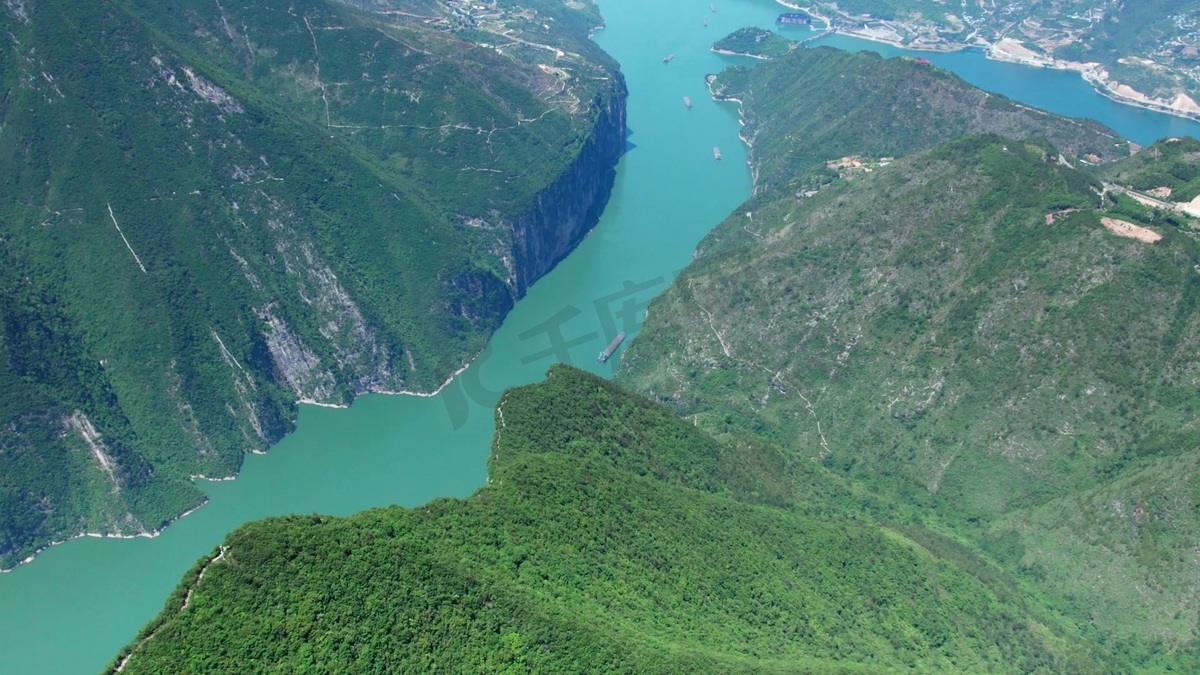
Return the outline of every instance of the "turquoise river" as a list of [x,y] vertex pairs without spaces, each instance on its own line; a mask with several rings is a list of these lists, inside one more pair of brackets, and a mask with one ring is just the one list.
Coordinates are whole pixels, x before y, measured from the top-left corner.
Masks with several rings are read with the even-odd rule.
[[[205,483],[210,503],[153,538],[126,540],[81,538],[53,547],[0,579],[0,673],[97,672],[156,613],[184,571],[241,523],[273,515],[316,512],[343,515],[385,504],[417,505],[438,497],[467,497],[486,482],[485,463],[494,426],[492,408],[502,389],[538,380],[556,357],[543,326],[558,325],[575,365],[610,376],[620,355],[604,366],[594,358],[617,329],[635,333],[640,310],[687,263],[698,240],[750,194],[751,183],[735,105],[710,101],[703,76],[747,59],[710,53],[713,40],[745,25],[771,26],[782,7],[769,0],[715,0],[717,13],[710,13],[707,0],[599,0],[608,25],[594,39],[620,61],[630,89],[628,114],[631,149],[620,163],[614,192],[598,227],[515,307],[481,359],[437,397],[364,396],[347,409],[301,406],[297,431],[262,456],[249,456],[237,481]],[[977,51],[926,56],[977,85],[1058,113],[1096,118],[1141,144],[1167,135],[1200,134],[1198,123],[1117,104],[1096,94],[1076,74],[988,61]],[[831,35],[820,43],[848,49],[873,49],[890,56],[904,52],[887,46]],[[720,146],[724,161],[713,161],[712,146]],[[696,103],[690,111],[682,103],[684,95]],[[804,38],[807,28],[786,33]]]

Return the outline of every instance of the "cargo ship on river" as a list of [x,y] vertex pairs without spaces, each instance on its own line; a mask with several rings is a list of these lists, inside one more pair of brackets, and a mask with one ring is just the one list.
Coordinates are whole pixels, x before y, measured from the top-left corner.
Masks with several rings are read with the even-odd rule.
[[626,336],[625,332],[620,332],[608,346],[605,350],[599,353],[597,360],[601,363],[606,363],[620,346],[624,340]]

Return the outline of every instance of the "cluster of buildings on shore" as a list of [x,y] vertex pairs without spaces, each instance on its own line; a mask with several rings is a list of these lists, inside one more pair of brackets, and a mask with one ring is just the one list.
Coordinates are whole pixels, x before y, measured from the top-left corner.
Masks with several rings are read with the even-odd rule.
[[505,10],[494,0],[447,0],[447,4],[454,20],[463,28],[479,28],[481,23],[502,21],[505,17]]
[[[945,51],[972,46],[988,49],[996,58],[1034,65],[1080,69],[1089,62],[1150,97],[1164,100],[1194,91],[1200,94],[1200,9],[1186,10],[1157,18],[1144,28],[1148,35],[1163,36],[1144,39],[1141,54],[1112,54],[1106,43],[1111,42],[1112,12],[1125,10],[1098,1],[1086,7],[1072,0],[1052,0],[1003,3],[964,3],[960,13],[922,12],[916,6],[911,13],[886,18],[854,13],[848,8],[818,0],[803,15],[812,15],[835,31],[910,48]],[[791,23],[781,16],[777,23]]]

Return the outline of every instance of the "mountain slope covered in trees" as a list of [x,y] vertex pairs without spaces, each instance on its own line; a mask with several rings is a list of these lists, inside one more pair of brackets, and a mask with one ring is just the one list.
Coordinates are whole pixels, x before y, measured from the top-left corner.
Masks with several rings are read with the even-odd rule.
[[[870,60],[886,82],[892,69],[925,66],[819,53],[815,50],[761,66],[761,72],[726,72],[716,82],[739,78],[755,91],[744,99],[760,190],[701,243],[697,259],[650,308],[648,321],[623,358],[618,381],[656,397],[712,433],[753,434],[783,446],[789,459],[820,468],[830,485],[848,485],[884,501],[888,517],[926,523],[995,562],[1085,633],[1141,667],[1195,664],[1200,611],[1194,591],[1200,530],[1195,462],[1200,445],[1197,386],[1200,369],[1200,244],[1192,221],[1176,212],[1149,208],[1085,169],[1053,134],[1075,123],[1056,119],[1045,134],[1030,127],[1023,140],[997,135],[969,136],[892,161],[879,159],[889,142],[845,127],[844,140],[806,145],[817,110],[840,106],[841,91],[780,104],[762,84],[795,77],[805,59],[848,61],[847,80]],[[1181,141],[1167,141],[1101,169],[1107,179],[1180,173]],[[894,95],[895,127],[925,117],[924,89]],[[842,499],[843,513],[877,518],[878,509]],[[936,142],[945,127],[916,124],[911,132]],[[828,182],[810,180],[813,165],[826,172]],[[874,125],[869,110],[849,119]],[[841,80],[817,64],[817,77]]]
[[331,0],[229,2],[122,0],[102,3],[15,0],[0,7],[0,280],[0,567],[10,567],[49,542],[84,533],[131,535],[153,532],[202,499],[189,476],[232,476],[246,451],[263,451],[291,428],[297,399],[342,404],[364,391],[431,391],[480,349],[518,296],[586,234],[607,196],[616,159],[624,147],[624,85],[616,66],[586,38],[599,19],[592,5],[532,2],[519,12],[506,5],[482,18],[444,3],[359,2],[359,9]]
[[1047,618],[1026,608],[1024,598],[993,578],[985,582],[894,529],[801,516],[772,504],[775,448],[763,447],[763,465],[736,448],[719,443],[662,407],[585,373],[556,365],[545,382],[509,391],[498,406],[489,485],[467,500],[440,500],[418,509],[380,508],[347,518],[295,517],[272,519],[244,526],[190,572],[160,615],[116,662],[124,673],[235,669],[251,661],[266,669],[342,671],[601,672],[878,672],[889,668],[973,672],[1059,672],[1097,670],[1100,657]]
[[871,52],[849,52],[822,47],[792,50],[764,67],[733,67],[709,78],[714,97],[743,103],[744,138],[750,143],[756,192],[786,185],[805,190],[836,179],[838,172],[825,165],[828,160],[854,155],[877,159],[903,155],[970,134],[993,133],[1022,138],[1044,137],[1069,158],[1086,158],[1097,163],[1129,155],[1129,143],[1108,128],[1094,121],[1063,118],[981,90],[950,72],[910,58],[884,59]]

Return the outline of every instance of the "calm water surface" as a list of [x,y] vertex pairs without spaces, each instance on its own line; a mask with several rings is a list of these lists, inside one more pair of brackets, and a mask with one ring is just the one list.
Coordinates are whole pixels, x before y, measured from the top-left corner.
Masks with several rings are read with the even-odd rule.
[[[744,25],[770,26],[781,7],[767,0],[716,0],[718,13],[709,13],[707,0],[599,0],[608,25],[595,39],[620,61],[631,91],[628,115],[633,149],[621,160],[614,192],[598,228],[512,311],[483,358],[437,398],[363,396],[347,411],[302,405],[297,431],[262,456],[248,456],[239,480],[204,484],[211,503],[152,539],[120,540],[80,539],[55,547],[0,579],[0,673],[97,672],[156,613],[184,571],[243,522],[268,516],[316,512],[343,516],[369,507],[392,504],[417,505],[438,497],[466,497],[486,482],[485,464],[494,427],[492,408],[502,389],[539,380],[552,362],[562,360],[610,376],[619,356],[603,367],[594,358],[618,329],[634,334],[643,308],[689,260],[697,241],[750,194],[751,185],[734,106],[709,100],[703,75],[750,60],[711,54],[710,42]],[[1200,134],[1200,124],[1116,104],[1097,95],[1076,75],[990,62],[977,53],[930,55],[930,59],[980,86],[1059,113],[1096,118],[1141,144],[1166,135]],[[869,48],[892,56],[901,50],[832,35],[821,43],[849,49]],[[724,161],[713,161],[712,146],[720,146]],[[692,98],[694,109],[684,108],[683,96]],[[668,65],[661,62],[668,52],[676,55]]]

